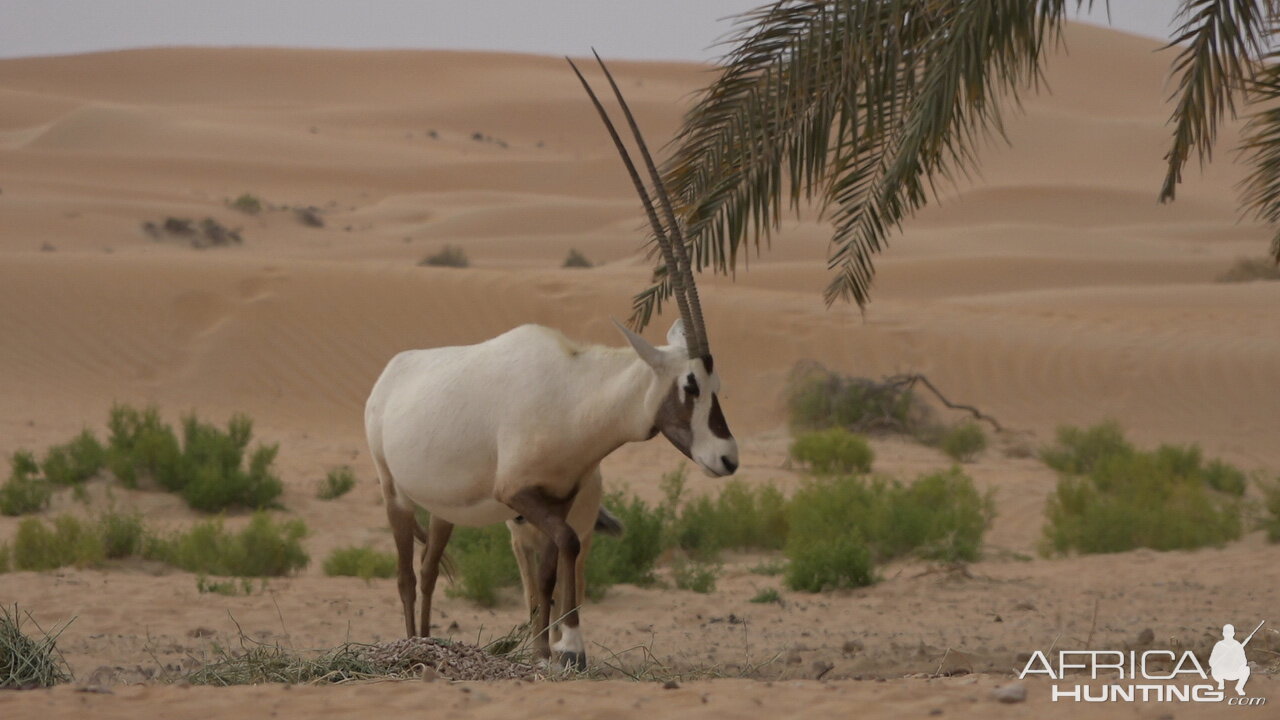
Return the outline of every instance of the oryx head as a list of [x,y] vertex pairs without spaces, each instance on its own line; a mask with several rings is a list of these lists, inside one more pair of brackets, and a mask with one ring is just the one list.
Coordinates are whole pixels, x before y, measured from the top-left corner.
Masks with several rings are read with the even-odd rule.
[[699,464],[709,475],[722,476],[733,474],[739,465],[737,444],[729,429],[718,400],[720,384],[709,348],[696,287],[684,238],[661,178],[630,110],[611,74],[597,54],[597,59],[612,88],[629,125],[650,176],[666,222],[661,221],[638,172],[607,113],[576,65],[569,61],[600,115],[630,175],[650,221],[681,316],[667,334],[667,346],[655,347],[622,325],[618,326],[636,351],[658,376],[660,386],[668,388],[653,422],[653,432],[662,432],[676,448]]
[[653,433],[660,432],[678,449],[696,462],[710,475],[721,476],[733,474],[739,465],[736,440],[730,431],[719,402],[720,381],[711,354],[697,354],[690,347],[684,323],[678,318],[667,334],[667,346],[656,347],[624,326],[618,325],[637,353],[656,373],[664,395],[652,423]]

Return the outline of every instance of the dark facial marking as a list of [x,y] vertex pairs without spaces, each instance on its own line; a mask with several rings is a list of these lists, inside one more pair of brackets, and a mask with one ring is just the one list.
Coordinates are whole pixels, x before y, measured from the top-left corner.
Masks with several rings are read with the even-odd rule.
[[686,376],[686,383],[684,389],[686,395],[697,398],[700,394],[700,389],[696,377],[692,372]]
[[705,367],[706,371],[710,376],[714,371],[714,363],[713,358],[710,354],[699,357],[701,360]]
[[712,400],[712,405],[708,420],[708,426],[711,431],[717,438],[724,439],[730,439],[732,436],[718,401],[718,396],[713,393]]
[[680,401],[677,387],[674,382],[659,409],[653,424],[675,447],[688,457],[692,457],[691,452],[692,437],[691,422],[694,405],[694,397],[686,392],[684,402]]

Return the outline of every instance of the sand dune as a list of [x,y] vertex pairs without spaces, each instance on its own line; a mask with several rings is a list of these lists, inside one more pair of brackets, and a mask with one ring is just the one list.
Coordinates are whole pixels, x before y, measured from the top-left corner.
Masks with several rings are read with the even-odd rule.
[[[640,207],[580,87],[559,59],[499,54],[172,48],[0,62],[0,455],[57,442],[85,426],[100,427],[113,400],[158,403],[170,416],[193,409],[215,418],[249,411],[266,439],[281,441],[287,505],[326,533],[310,541],[315,558],[337,544],[387,541],[360,430],[362,401],[386,361],[401,349],[476,342],[527,321],[548,324],[584,341],[620,344],[609,318],[628,316],[631,296],[648,281]],[[1228,158],[1239,124],[1226,126],[1218,162],[1201,174],[1192,169],[1175,205],[1156,204],[1168,134],[1163,84],[1169,57],[1148,40],[1073,25],[1046,78],[1053,94],[1024,97],[1025,112],[1005,118],[1011,147],[995,141],[982,150],[983,171],[919,215],[879,259],[874,301],[866,311],[822,305],[828,229],[811,216],[789,223],[735,278],[704,276],[700,283],[728,417],[743,442],[744,478],[795,485],[796,476],[782,466],[786,442],[782,387],[793,364],[810,358],[852,375],[924,372],[953,398],[981,406],[1034,446],[1060,425],[1116,418],[1141,442],[1199,442],[1207,452],[1274,474],[1280,462],[1275,420],[1280,417],[1280,283],[1220,284],[1213,280],[1238,257],[1262,255],[1271,231],[1238,217],[1235,187],[1244,172]],[[201,607],[188,578],[126,571],[5,575],[0,600],[82,617],[68,636],[78,668],[142,660],[140,635],[111,648],[92,638],[103,622],[124,636],[149,612],[175,637],[224,609]],[[1065,611],[1076,631],[1090,601],[1073,591],[1123,592],[1109,578],[1152,566],[1195,583],[1197,555],[1148,555],[1021,564],[993,561],[981,571],[1016,589],[948,595],[948,608],[977,617],[1029,588],[1042,608],[1063,596],[1057,622],[1046,609],[988,649],[992,664],[1052,635]],[[1052,474],[1040,464],[991,453],[970,470],[982,486],[996,489],[1001,511],[989,543],[1003,552],[1033,553]],[[325,581],[315,568],[279,590],[298,614],[321,612],[291,590],[315,593],[334,614],[301,633],[314,643],[340,642],[342,616],[369,611],[365,632],[392,634],[398,623],[391,584]],[[620,63],[615,68],[655,147],[669,138],[707,69],[696,65]],[[628,588],[592,610],[605,637],[641,631],[626,617],[676,615],[663,640],[690,659],[716,640],[688,616],[718,611],[699,599]],[[903,581],[832,599],[835,625],[912,621],[930,609],[901,599],[946,588]],[[1147,617],[1176,612],[1186,628],[1218,622],[1202,585],[1165,604],[1152,589],[1104,630],[1119,643]],[[197,251],[180,241],[150,239],[140,225],[169,217],[213,218],[243,231],[244,246]],[[658,442],[625,448],[605,463],[609,482],[654,497],[654,478],[680,459]],[[1255,594],[1247,610],[1261,612],[1277,581],[1273,551],[1254,539],[1214,556]],[[955,642],[968,632],[940,620],[928,629],[868,641],[867,668],[902,671],[900,648]],[[362,486],[339,504],[318,503],[310,496],[313,479],[337,462],[356,466]],[[894,441],[876,441],[884,470],[910,473],[944,464],[934,451]],[[793,648],[817,617],[779,611],[767,649]],[[416,266],[447,243],[463,247],[473,264],[465,270]],[[103,606],[52,599],[85,582],[104,585]],[[227,201],[249,191],[271,207],[254,217],[231,210]],[[304,228],[286,207],[319,207],[326,227]],[[603,264],[589,271],[559,268],[570,247]],[[475,626],[485,622],[480,612],[451,599],[442,607]],[[731,587],[746,598],[756,581],[740,567]],[[245,602],[258,624],[276,621],[275,610]],[[11,537],[17,522],[0,518],[0,541]],[[964,703],[962,690],[943,690],[945,703]],[[143,598],[136,612],[120,605],[121,597]],[[51,703],[75,705],[67,693],[53,693]]]

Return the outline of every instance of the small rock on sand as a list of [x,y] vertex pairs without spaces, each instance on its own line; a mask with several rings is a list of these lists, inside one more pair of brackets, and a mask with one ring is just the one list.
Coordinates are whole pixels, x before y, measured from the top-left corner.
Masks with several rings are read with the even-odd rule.
[[1025,685],[1020,682],[1014,682],[995,688],[992,692],[992,697],[1002,703],[1016,703],[1025,701],[1027,693]]

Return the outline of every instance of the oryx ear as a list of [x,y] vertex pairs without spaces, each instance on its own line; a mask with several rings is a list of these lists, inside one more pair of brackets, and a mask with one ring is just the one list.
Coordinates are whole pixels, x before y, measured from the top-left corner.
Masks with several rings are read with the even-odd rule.
[[614,319],[611,318],[614,324],[625,337],[640,357],[647,364],[656,371],[660,371],[664,364],[664,357],[661,351],[656,348],[642,337]]
[[688,345],[683,320],[682,318],[677,318],[672,325],[668,332],[666,337],[669,345],[677,346],[686,349]]

